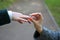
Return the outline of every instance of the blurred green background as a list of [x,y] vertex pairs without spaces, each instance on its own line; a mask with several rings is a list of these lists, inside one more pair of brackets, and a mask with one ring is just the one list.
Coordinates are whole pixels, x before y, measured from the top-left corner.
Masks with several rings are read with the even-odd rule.
[[[60,26],[60,0],[45,0],[45,2],[50,10],[55,19],[59,26]],[[15,0],[0,0],[0,9],[4,9],[10,6]]]
[[15,0],[0,0],[0,9],[4,9],[11,5],[14,1]]
[[51,12],[59,26],[60,26],[60,0],[45,0],[46,3]]

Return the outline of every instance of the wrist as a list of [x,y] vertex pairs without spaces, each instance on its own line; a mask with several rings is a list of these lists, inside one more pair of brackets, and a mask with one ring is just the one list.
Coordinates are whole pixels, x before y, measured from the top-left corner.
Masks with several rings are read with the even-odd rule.
[[35,26],[36,30],[40,33],[43,31],[42,27],[43,26],[38,24],[36,25]]
[[8,11],[8,14],[10,18],[11,21],[12,19],[12,11]]

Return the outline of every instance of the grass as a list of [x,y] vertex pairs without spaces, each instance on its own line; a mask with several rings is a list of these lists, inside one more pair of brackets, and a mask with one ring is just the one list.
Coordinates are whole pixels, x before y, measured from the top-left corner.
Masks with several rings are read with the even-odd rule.
[[[51,10],[52,14],[54,17],[59,26],[60,26],[60,0],[45,0],[46,4],[47,4],[49,9]],[[0,0],[0,9],[5,9],[6,8],[14,2],[16,0]]]
[[10,5],[12,4],[14,0],[0,0],[0,9],[5,9]]
[[52,14],[54,17],[59,26],[60,26],[60,0],[45,0],[46,3],[48,7],[52,13]]

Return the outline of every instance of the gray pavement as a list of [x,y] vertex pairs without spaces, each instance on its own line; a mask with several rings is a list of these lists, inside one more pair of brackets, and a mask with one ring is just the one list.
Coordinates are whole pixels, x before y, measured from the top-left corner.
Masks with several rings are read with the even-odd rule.
[[[54,19],[51,15],[49,11],[44,2],[44,0],[17,0],[16,2],[11,5],[8,9],[14,11],[20,12],[24,14],[28,15],[34,12],[42,12],[42,13],[44,17],[43,26],[45,26],[50,29],[53,30],[58,30],[58,27]],[[0,27],[0,40],[34,40],[33,35],[35,30],[33,24],[27,24],[29,23],[21,24],[17,23],[19,22],[13,22],[11,23]]]

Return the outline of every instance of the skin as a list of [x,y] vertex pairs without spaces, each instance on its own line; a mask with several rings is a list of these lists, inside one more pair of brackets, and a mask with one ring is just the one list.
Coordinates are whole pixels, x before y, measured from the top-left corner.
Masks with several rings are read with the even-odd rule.
[[32,17],[30,17],[26,15],[21,14],[23,13],[13,12],[12,13],[12,20],[16,21],[22,24],[22,23],[27,22],[31,23],[30,22],[30,21],[33,22],[35,28],[40,34],[43,30],[42,29],[42,25],[43,17],[41,13],[33,13],[29,15]]
[[40,33],[44,30],[42,30],[42,25],[43,17],[41,13],[33,13],[29,15],[36,17],[36,19],[31,18],[31,20],[33,23],[36,30]]
[[12,20],[15,21],[16,21],[22,24],[25,22],[29,22],[28,21],[27,19],[30,17],[26,15],[24,15],[21,13],[16,12],[12,12]]

